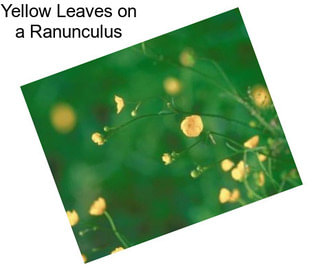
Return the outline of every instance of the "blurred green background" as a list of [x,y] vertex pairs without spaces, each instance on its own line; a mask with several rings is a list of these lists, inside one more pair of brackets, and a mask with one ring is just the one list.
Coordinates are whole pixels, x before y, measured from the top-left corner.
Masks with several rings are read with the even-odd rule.
[[[181,151],[197,140],[185,137],[180,128],[181,116],[163,116],[139,120],[121,130],[102,146],[95,145],[91,140],[92,132],[102,131],[104,125],[115,126],[132,118],[130,114],[138,102],[152,96],[167,97],[162,84],[166,77],[177,77],[183,86],[181,95],[176,97],[176,104],[184,110],[218,114],[248,123],[253,119],[247,110],[236,102],[218,86],[226,84],[218,71],[203,59],[216,61],[243,98],[248,98],[247,89],[255,85],[266,85],[238,9],[228,12],[109,55],[26,85],[21,87],[57,186],[66,210],[76,209],[81,221],[73,228],[81,251],[91,260],[107,254],[120,245],[103,216],[94,217],[87,214],[91,204],[99,195],[106,199],[108,208],[119,230],[133,244],[139,243],[235,208],[240,207],[239,203],[220,204],[218,200],[220,187],[239,188],[243,197],[247,196],[242,184],[233,181],[230,175],[221,171],[220,166],[211,169],[197,179],[190,178],[190,171],[198,165],[207,165],[225,157],[233,152],[225,146],[223,139],[219,138],[216,145],[206,142],[197,146],[171,165],[165,166],[160,159],[164,152]],[[204,126],[225,134],[241,143],[255,134],[255,130],[216,118],[203,118]],[[70,126],[60,131],[53,123],[53,115],[59,104],[64,105],[71,121]],[[152,98],[143,103],[137,114],[155,113],[166,109],[164,101]],[[196,59],[195,71],[179,64],[179,55],[189,48]],[[288,162],[272,164],[277,178],[286,171],[296,167],[287,150]],[[114,95],[124,97],[126,105],[123,111],[117,116]],[[78,231],[97,226],[98,230],[79,236]],[[273,108],[263,113],[266,119],[274,118],[276,114]],[[264,131],[260,138],[264,144],[270,136]],[[265,196],[275,193],[268,186]],[[298,185],[300,181],[285,187]]]

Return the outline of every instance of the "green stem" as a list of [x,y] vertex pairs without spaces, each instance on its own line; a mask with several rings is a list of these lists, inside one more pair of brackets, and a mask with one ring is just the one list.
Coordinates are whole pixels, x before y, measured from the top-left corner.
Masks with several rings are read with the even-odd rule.
[[277,189],[277,183],[276,181],[267,170],[263,164],[258,158],[259,153],[257,151],[256,154],[256,158],[261,168],[264,172],[267,177],[269,177],[269,178],[273,184],[276,189]]
[[174,115],[174,113],[172,112],[169,112],[165,113],[155,113],[143,115],[139,116],[128,121],[116,127],[112,127],[108,132],[109,133],[114,133],[119,130],[141,119],[153,117],[163,116],[170,115]]
[[181,155],[187,152],[196,146],[203,141],[203,139],[199,139],[201,140],[198,140],[188,147],[177,154]]
[[220,137],[225,139],[233,144],[234,144],[240,148],[243,148],[243,146],[238,142],[232,139],[224,134],[219,133],[214,131],[209,131],[210,134],[213,134]]
[[106,211],[105,210],[104,214],[106,218],[107,218],[114,233],[117,238],[125,248],[126,248],[130,247],[128,245],[125,241],[121,236],[119,232],[118,232],[114,222],[110,214]]
[[[244,174],[243,181],[244,184],[246,189],[248,192],[248,193],[252,194],[255,198],[260,199],[262,199],[262,197],[253,190],[250,186],[247,179],[247,174]],[[243,159],[244,163],[244,166],[246,166],[247,162],[247,153],[248,152],[244,151]]]

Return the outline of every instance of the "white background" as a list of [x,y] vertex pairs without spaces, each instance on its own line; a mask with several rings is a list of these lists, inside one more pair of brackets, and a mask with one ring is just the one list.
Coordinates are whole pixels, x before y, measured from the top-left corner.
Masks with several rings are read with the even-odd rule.
[[[213,0],[185,1],[164,0],[92,1],[62,1],[67,5],[75,6],[89,4],[100,6],[104,5],[116,7],[121,4],[137,7],[138,15],[136,19],[108,19],[104,24],[123,28],[123,38],[103,40],[64,40],[16,39],[13,34],[16,27],[39,21],[44,25],[85,26],[101,24],[101,20],[85,19],[65,20],[53,19],[36,20],[22,19],[6,19],[0,14],[0,182],[1,219],[0,226],[0,270],[9,270],[272,270],[323,270],[322,256],[323,248],[322,196],[323,192],[322,165],[322,119],[323,115],[322,72],[322,29],[323,25],[321,1],[217,1]],[[85,62],[231,9],[239,6],[244,20],[302,178],[304,185],[286,192],[194,225],[121,252],[84,265],[37,135],[20,89],[22,85]],[[46,1],[28,1],[29,4],[44,5]]]

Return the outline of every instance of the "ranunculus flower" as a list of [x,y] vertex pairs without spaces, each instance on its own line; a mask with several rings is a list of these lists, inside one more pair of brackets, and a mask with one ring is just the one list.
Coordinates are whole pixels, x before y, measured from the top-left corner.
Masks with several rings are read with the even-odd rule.
[[165,90],[167,94],[171,95],[175,95],[179,93],[181,91],[182,87],[181,83],[177,78],[173,77],[168,77],[164,80],[163,85]]
[[103,214],[105,212],[106,208],[106,202],[104,198],[100,197],[94,201],[91,206],[89,212],[89,214],[95,216],[99,216]]
[[227,171],[231,170],[234,165],[234,163],[229,159],[224,159],[221,163],[221,167],[223,171],[227,172]]
[[181,126],[180,127],[183,133],[188,137],[196,137],[200,135],[200,134],[203,130],[203,123],[201,117],[198,115],[192,115],[187,117],[181,122]]
[[116,103],[117,109],[117,114],[119,114],[121,112],[125,105],[123,98],[120,97],[116,95],[115,94],[114,99]]
[[92,134],[91,138],[94,143],[100,146],[101,144],[102,146],[105,142],[105,139],[102,134],[98,133],[100,132],[96,132]]
[[74,210],[70,211],[67,211],[66,213],[71,226],[75,226],[79,221],[79,217],[78,213]]
[[258,146],[259,142],[259,137],[260,136],[256,135],[252,137],[245,142],[244,145],[245,148],[254,148]]

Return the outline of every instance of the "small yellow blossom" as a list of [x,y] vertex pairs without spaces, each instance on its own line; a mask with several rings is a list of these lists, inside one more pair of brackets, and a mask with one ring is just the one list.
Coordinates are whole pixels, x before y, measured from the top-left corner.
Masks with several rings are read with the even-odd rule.
[[237,189],[233,189],[233,190],[230,197],[229,202],[235,202],[239,200],[240,196],[240,191]]
[[231,171],[231,175],[234,180],[238,181],[242,181],[244,175],[242,171],[237,168],[235,168]]
[[70,211],[67,211],[66,213],[68,217],[69,222],[71,226],[75,226],[79,221],[79,217],[78,213],[74,210]]
[[198,115],[192,115],[187,117],[181,122],[181,126],[180,127],[183,133],[188,137],[196,137],[200,135],[200,134],[203,130],[203,123],[201,117]]
[[95,216],[99,216],[103,214],[105,212],[106,208],[106,202],[104,198],[100,197],[94,201],[91,206],[89,210],[89,214]]
[[245,142],[244,145],[245,148],[254,148],[258,146],[259,142],[259,137],[260,136],[256,135],[252,137]]
[[94,143],[100,146],[104,144],[105,143],[105,139],[104,139],[103,135],[98,132],[96,132],[92,134],[91,138]]
[[116,103],[117,109],[117,114],[119,114],[121,112],[125,105],[124,100],[124,99],[116,95],[115,94],[114,99]]
[[164,153],[162,156],[162,161],[163,161],[165,165],[167,165],[171,164],[172,160],[172,158],[170,154],[168,153]]
[[238,201],[240,197],[240,191],[237,189],[233,189],[232,192],[228,189],[226,188],[221,188],[219,195],[219,202],[222,203],[226,203],[230,202],[232,203]]
[[219,195],[219,199],[220,203],[224,203],[229,202],[229,201],[231,197],[231,193],[229,189],[225,188],[221,188]]
[[260,108],[264,108],[268,107],[271,103],[271,99],[270,95],[268,91],[265,87],[259,85],[254,87],[253,88],[251,91],[251,97],[255,105]]
[[221,166],[222,170],[226,172],[231,170],[234,165],[234,163],[229,159],[225,159],[221,162]]
[[260,171],[262,172],[259,172],[257,182],[258,185],[262,187],[263,185],[264,187],[265,181],[265,177],[264,172]]
[[114,249],[111,253],[112,254],[116,253],[125,249],[122,247],[118,247]]
[[164,80],[163,84],[165,91],[170,95],[174,95],[178,94],[181,90],[182,88],[181,82],[176,78],[172,77],[168,77]]
[[184,49],[181,53],[179,57],[179,60],[182,65],[186,67],[193,67],[195,63],[194,51],[190,48],[186,49]]
[[246,166],[243,160],[242,160],[237,164],[237,168],[242,171],[245,171],[246,167]]
[[248,169],[244,162],[245,161],[240,161],[235,168],[232,169],[231,174],[232,178],[237,181],[242,181],[245,175],[248,171]]
[[56,131],[57,131],[64,134],[71,132],[75,127],[76,123],[76,115],[74,110],[69,104],[65,103],[61,103],[57,104],[51,109],[50,114],[50,119],[52,124]]
[[259,161],[262,162],[266,161],[267,157],[266,155],[259,153],[257,156]]
[[82,258],[84,263],[88,262],[87,261],[87,259],[86,255],[82,254]]

